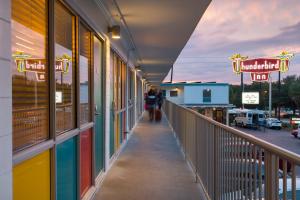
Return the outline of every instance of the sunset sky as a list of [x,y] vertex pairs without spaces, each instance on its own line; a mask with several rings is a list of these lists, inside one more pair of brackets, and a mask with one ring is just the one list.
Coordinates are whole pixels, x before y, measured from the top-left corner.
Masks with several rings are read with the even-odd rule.
[[[300,0],[213,0],[198,25],[193,34],[178,58],[174,65],[174,76],[173,81],[197,81],[208,82],[212,81],[238,84],[241,78],[233,73],[231,63],[228,58],[235,53],[240,53],[250,58],[261,57],[270,57],[278,55],[282,50],[286,50],[295,53],[295,56],[291,63],[290,70],[282,76],[294,74],[300,75]],[[250,82],[250,74],[245,74],[245,80]],[[278,77],[278,73],[274,73],[272,77],[276,81]],[[165,79],[165,81],[170,81],[170,72]]]

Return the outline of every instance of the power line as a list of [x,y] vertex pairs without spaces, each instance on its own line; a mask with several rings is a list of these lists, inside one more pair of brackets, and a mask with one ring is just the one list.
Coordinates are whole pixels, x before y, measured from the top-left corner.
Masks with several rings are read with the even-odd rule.
[[[191,59],[194,58],[201,58],[201,59],[205,58],[203,59],[208,58],[220,58],[229,59],[230,55],[226,56],[179,56],[178,59],[183,59],[188,58],[186,59],[191,58]],[[251,55],[251,57],[275,57],[275,55]],[[294,54],[300,54],[300,52],[291,52]]]
[[194,61],[192,62],[175,62],[175,64],[180,64],[193,63],[197,64],[198,63],[208,64],[213,63],[226,64],[230,63],[230,61],[226,62],[212,62],[214,61],[210,62],[204,62],[198,61],[200,62]]

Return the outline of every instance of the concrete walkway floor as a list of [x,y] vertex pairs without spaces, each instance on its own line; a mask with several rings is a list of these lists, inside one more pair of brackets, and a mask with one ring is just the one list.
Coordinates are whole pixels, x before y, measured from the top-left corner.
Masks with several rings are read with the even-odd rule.
[[167,121],[163,116],[161,123],[149,122],[146,113],[135,129],[133,134],[128,143],[106,176],[102,185],[95,197],[95,200],[202,200],[201,190],[199,184],[195,184],[195,177],[185,161],[183,156],[169,127]]

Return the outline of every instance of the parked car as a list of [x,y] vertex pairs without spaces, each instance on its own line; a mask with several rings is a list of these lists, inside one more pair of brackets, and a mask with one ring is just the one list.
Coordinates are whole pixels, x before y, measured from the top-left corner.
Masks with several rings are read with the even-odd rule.
[[297,138],[299,133],[300,133],[300,124],[297,125],[296,123],[293,127],[291,134],[296,138]]
[[269,118],[267,119],[266,120],[266,127],[269,128],[281,129],[282,128],[282,124],[281,121],[276,118]]
[[[289,176],[286,180],[287,185],[286,192],[286,199],[291,199],[293,198],[292,193],[292,180]],[[280,178],[279,181],[278,185],[279,191],[278,190],[279,194],[279,199],[283,199],[283,178]],[[300,200],[300,178],[296,178],[296,200]]]

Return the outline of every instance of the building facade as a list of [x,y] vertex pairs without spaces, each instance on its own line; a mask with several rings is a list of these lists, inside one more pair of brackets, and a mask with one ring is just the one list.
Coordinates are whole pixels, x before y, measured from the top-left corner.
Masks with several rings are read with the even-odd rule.
[[197,111],[219,122],[227,124],[228,113],[228,109],[234,107],[229,102],[229,84],[225,83],[162,83],[161,88],[164,92],[167,99],[177,104],[179,104]]
[[[69,200],[92,199],[104,176],[122,148],[130,137],[131,131],[143,113],[144,93],[150,85],[158,84],[168,71],[193,31],[210,2],[209,0],[188,3],[180,1],[163,3],[159,1],[151,2],[92,0],[0,0],[0,120],[0,200]],[[164,70],[155,72],[160,76],[152,78],[143,73],[158,65]],[[128,20],[121,11],[140,14],[133,21]],[[150,18],[144,11],[151,9],[160,14],[162,18],[157,21],[156,14]],[[171,29],[175,21],[183,28],[179,33]],[[148,36],[152,37],[151,41],[159,41],[155,46],[145,42]],[[163,30],[156,29],[163,23],[170,27]],[[171,18],[164,18],[163,15],[176,14]],[[186,15],[178,14],[178,10],[184,11]],[[137,70],[137,66],[141,66],[144,72]],[[169,38],[169,32],[175,36]],[[168,53],[162,54],[166,48]],[[161,65],[161,59],[165,65]],[[171,48],[166,45],[172,44]]]
[[1,89],[0,106],[2,111],[0,129],[0,199],[6,200],[13,199],[40,199],[91,199],[102,177],[103,172],[109,168],[110,164],[128,138],[128,134],[141,114],[142,110],[143,95],[137,95],[144,92],[145,84],[141,77],[133,68],[135,60],[128,58],[128,47],[119,41],[113,41],[105,29],[110,25],[107,21],[104,12],[99,12],[103,7],[94,1],[17,0],[2,0],[0,11],[0,39],[2,47],[0,51],[1,73]]

